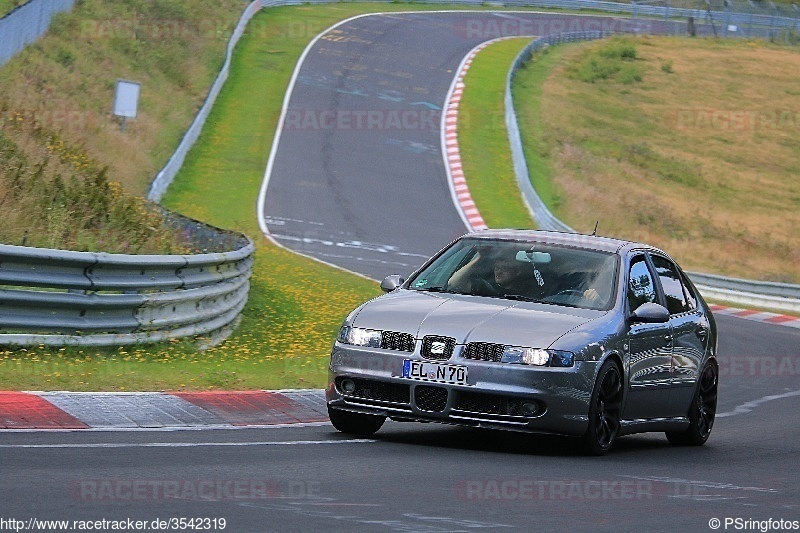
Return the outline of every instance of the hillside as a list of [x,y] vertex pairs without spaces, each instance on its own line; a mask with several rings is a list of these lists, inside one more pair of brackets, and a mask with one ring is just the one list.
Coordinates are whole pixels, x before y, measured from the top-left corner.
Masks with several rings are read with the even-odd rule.
[[800,90],[796,73],[800,67],[800,49],[755,41],[641,37],[564,46],[538,57],[532,66],[521,71],[514,88],[534,183],[560,218],[578,230],[589,231],[599,219],[600,233],[651,242],[674,254],[686,268],[747,278],[800,283],[800,166],[800,112],[797,107]]
[[[115,2],[87,0],[77,3],[73,11],[56,16],[49,32],[0,69],[0,202],[7,219],[0,232],[0,242],[81,249],[102,247],[95,230],[105,230],[115,222],[123,229],[132,224],[145,228],[159,221],[139,198],[145,193],[152,178],[168,159],[202,102],[223,61],[227,41],[244,8],[241,0],[222,0],[218,2],[150,0]],[[121,129],[121,122],[111,114],[116,79],[121,78],[142,83],[138,117]],[[152,245],[148,231],[105,237],[105,242],[126,242],[132,239]],[[157,243],[148,251],[170,251],[175,246]],[[120,251],[145,251],[130,243]]]

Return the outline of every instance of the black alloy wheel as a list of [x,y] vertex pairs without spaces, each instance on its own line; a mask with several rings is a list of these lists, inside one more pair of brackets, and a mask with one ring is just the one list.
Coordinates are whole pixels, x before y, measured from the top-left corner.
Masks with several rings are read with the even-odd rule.
[[690,445],[699,446],[704,444],[709,438],[714,422],[717,408],[718,376],[718,366],[714,360],[710,360],[704,365],[688,415],[690,423],[689,428],[683,432],[667,432],[666,435],[670,443],[682,445]]
[[589,426],[583,438],[586,451],[593,455],[604,455],[611,449],[619,433],[623,389],[621,372],[617,363],[611,359],[604,363],[599,372],[591,399],[589,414]]

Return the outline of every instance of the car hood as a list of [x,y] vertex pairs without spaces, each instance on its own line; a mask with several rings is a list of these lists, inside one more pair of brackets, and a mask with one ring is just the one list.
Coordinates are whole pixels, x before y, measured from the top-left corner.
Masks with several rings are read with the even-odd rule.
[[597,317],[602,316],[604,312],[528,302],[520,302],[493,298],[400,290],[368,302],[358,312],[352,322],[354,327],[409,333],[420,339],[427,335],[454,337],[458,345],[470,342],[487,342],[507,345],[546,348],[564,334]]

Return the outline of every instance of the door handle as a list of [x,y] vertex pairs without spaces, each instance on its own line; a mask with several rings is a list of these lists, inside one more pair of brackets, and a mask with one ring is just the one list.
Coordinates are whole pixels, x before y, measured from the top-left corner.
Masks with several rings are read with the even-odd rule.
[[706,339],[707,333],[706,329],[703,328],[699,328],[696,332],[697,336],[702,340],[704,341]]
[[671,342],[673,337],[669,334],[668,334],[664,336],[664,340],[667,342]]

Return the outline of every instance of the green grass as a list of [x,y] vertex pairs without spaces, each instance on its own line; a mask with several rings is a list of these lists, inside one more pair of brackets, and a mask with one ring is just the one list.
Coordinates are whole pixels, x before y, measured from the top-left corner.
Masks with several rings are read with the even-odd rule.
[[27,0],[0,0],[0,18],[4,17],[9,12],[18,6],[24,4]]
[[518,191],[504,120],[504,98],[507,75],[514,57],[531,40],[523,38],[503,41],[496,43],[481,51],[474,60],[465,79],[466,90],[459,106],[459,146],[464,172],[467,177],[471,195],[478,206],[482,216],[489,227],[533,228],[533,222]]
[[568,71],[571,77],[586,83],[595,83],[601,81],[615,80],[625,84],[629,84],[642,81],[642,75],[641,68],[634,62],[637,58],[636,48],[632,38],[615,38],[610,40],[603,46],[591,49],[576,62],[570,65]]
[[[105,2],[101,0],[83,0],[70,11],[56,14],[48,32],[5,64],[0,77],[0,114],[21,119],[25,127],[11,132],[3,125],[8,135],[36,165],[42,158],[43,143],[39,138],[58,137],[74,154],[100,168],[108,167],[109,180],[121,183],[125,191],[141,195],[145,193],[150,181],[170,156],[201,104],[223,61],[227,41],[243,8],[241,0],[221,0],[217,2],[156,0],[135,2]],[[117,77],[142,83],[137,118],[128,121],[124,133],[120,131],[120,120],[110,113]],[[51,157],[50,168],[66,177],[71,171],[69,165]]]
[[[642,37],[560,46],[539,55],[515,78],[514,92],[528,164],[537,190],[557,216],[578,230],[589,231],[599,219],[601,234],[648,242],[667,250],[687,269],[745,278],[797,283],[800,278],[800,209],[800,182],[793,177],[797,175],[797,127],[796,97],[786,90],[793,83],[790,71],[800,64],[800,49],[756,41]],[[619,76],[582,80],[581,67],[592,60],[635,65],[639,79],[633,83]],[[713,124],[709,116],[723,117]]]

